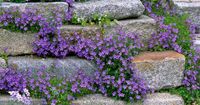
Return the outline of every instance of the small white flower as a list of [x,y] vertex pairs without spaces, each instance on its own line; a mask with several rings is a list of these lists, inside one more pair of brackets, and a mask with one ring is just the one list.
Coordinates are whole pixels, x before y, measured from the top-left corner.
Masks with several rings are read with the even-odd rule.
[[9,95],[10,94],[13,101],[16,101],[24,103],[26,105],[30,105],[31,103],[30,94],[28,90],[28,89],[25,88],[23,91],[23,94],[20,94],[19,91],[8,91]]

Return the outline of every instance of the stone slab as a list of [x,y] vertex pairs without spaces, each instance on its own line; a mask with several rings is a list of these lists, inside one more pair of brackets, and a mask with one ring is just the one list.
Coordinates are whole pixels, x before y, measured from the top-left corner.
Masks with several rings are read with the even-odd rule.
[[43,66],[44,66],[52,73],[59,77],[61,77],[60,76],[69,78],[79,71],[79,70],[83,70],[87,75],[92,75],[97,69],[95,65],[91,62],[84,59],[79,58],[75,57],[67,57],[62,59],[56,58],[41,58],[33,56],[21,56],[17,57],[9,57],[8,60],[8,67],[12,67],[21,70],[27,70],[27,68],[39,69]]
[[116,22],[116,23],[111,25],[111,26],[106,28],[105,31],[106,29],[106,35],[114,34],[118,31],[116,31],[117,28],[121,28],[123,31],[128,32],[133,32],[138,34],[144,44],[147,46],[147,43],[149,39],[150,39],[152,34],[156,32],[157,28],[157,24],[155,20],[147,16],[143,15],[138,18],[132,19],[121,20]]
[[74,105],[184,105],[184,101],[183,101],[182,97],[176,95],[172,95],[168,93],[154,93],[152,94],[148,94],[147,97],[142,100],[142,102],[128,103],[127,103],[123,101],[118,100],[114,100],[114,99],[103,96],[99,94],[89,95],[78,99],[74,101],[73,102]]
[[122,0],[124,1],[118,0],[100,0],[98,1],[91,1],[83,3],[80,3],[74,4],[74,10],[78,17],[87,18],[91,18],[93,14],[103,15],[107,14],[110,18],[119,19],[121,19],[133,17],[138,17],[142,15],[144,11],[144,7],[141,1],[139,0]]
[[[5,52],[9,55],[16,55],[33,54],[32,48],[32,44],[35,38],[34,37],[35,33],[32,34],[28,33],[18,33],[7,31],[9,30],[0,29],[0,53],[4,52],[4,49],[7,49],[7,52]],[[155,21],[155,20],[146,16],[142,16],[136,19],[130,19],[118,21],[117,23],[113,23],[112,25],[105,28],[105,36],[112,34],[115,34],[117,31],[117,27],[121,27],[125,32],[133,32],[137,33],[145,44],[147,47],[147,41],[151,36],[152,33],[156,32],[157,25]],[[101,33],[101,31],[100,27],[96,26],[90,26],[72,25],[65,25],[60,28],[61,30],[61,34],[64,36],[74,32],[79,32],[86,36],[91,36],[95,37],[96,33]]]
[[105,97],[100,94],[96,94],[92,95],[89,95],[81,98],[72,102],[74,105],[126,105],[126,103],[122,101],[118,101],[111,98]]
[[26,33],[12,32],[2,29],[0,29],[0,53],[4,53],[4,52],[9,55],[15,55],[28,54],[32,54],[32,44],[34,40],[34,34],[30,33]]
[[144,98],[143,105],[184,105],[184,99],[183,101],[182,97],[176,95],[172,95],[168,93],[156,93],[152,94],[148,94],[146,98],[145,100]]
[[29,3],[14,3],[8,2],[4,2],[2,3],[1,3],[0,7],[0,11],[3,10],[14,7],[18,7],[15,9],[19,9],[20,11],[24,11],[28,8],[31,9],[37,9],[37,13],[40,14],[41,14],[47,18],[53,15],[51,14],[56,12],[59,13],[64,17],[65,12],[68,10],[68,4],[64,2],[47,2],[43,3],[45,2]]
[[138,75],[140,75],[146,82],[149,87],[153,89],[158,90],[163,88],[176,87],[181,85],[182,84],[182,80],[184,76],[184,72],[183,74],[185,63],[185,59],[184,55],[178,53],[173,51],[167,51],[163,52],[146,52],[142,53],[137,56],[134,57],[133,62],[138,70]]
[[[79,18],[84,18],[88,19],[92,17],[93,14],[97,14],[101,16],[106,14],[110,16],[110,18],[119,19],[121,19],[133,17],[138,17],[142,15],[145,9],[141,1],[139,0],[133,0],[135,1],[129,0],[122,0],[124,1],[118,0],[91,0],[93,1],[81,2],[76,2],[73,4],[74,8],[74,13],[76,13]],[[14,3],[4,2],[0,5],[0,9],[4,10],[2,9],[13,7],[19,7],[20,10],[24,11],[26,7],[27,8],[37,8],[39,11],[39,13],[44,15],[47,17],[53,12],[59,12],[62,14],[64,14],[68,9],[68,4],[64,2],[43,3]]]
[[[118,30],[116,29],[121,28],[123,31],[128,32],[133,32],[137,33],[142,40],[143,42],[147,44],[147,40],[151,37],[151,34],[155,33],[157,29],[157,24],[155,20],[147,16],[143,15],[138,18],[127,19],[125,20],[121,20],[114,22],[109,26],[108,26],[104,29],[105,33],[105,36],[108,36],[112,34],[116,34]],[[71,25],[68,25],[61,27],[61,31],[63,35],[69,34],[71,32],[75,32],[75,31],[83,33],[85,35],[95,36],[96,33],[101,33],[101,31],[100,27],[96,26],[85,26]]]
[[[0,98],[0,105],[25,105],[23,103],[14,101],[8,96],[6,95],[1,95]],[[30,105],[44,105],[41,103],[43,103],[41,99],[31,99],[32,101]]]
[[85,37],[89,36],[93,36],[94,37],[96,33],[102,33],[100,27],[96,26],[88,26],[74,25],[67,25],[63,26],[60,28],[62,36],[64,36],[65,38],[65,36],[75,32],[81,33],[80,34],[85,36]]

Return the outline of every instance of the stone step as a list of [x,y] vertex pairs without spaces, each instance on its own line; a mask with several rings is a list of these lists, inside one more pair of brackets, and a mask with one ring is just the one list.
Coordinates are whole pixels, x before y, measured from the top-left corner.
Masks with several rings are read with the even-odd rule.
[[8,60],[8,67],[11,67],[20,70],[25,70],[28,68],[37,69],[41,69],[41,67],[46,67],[48,71],[49,69],[50,71],[50,72],[58,76],[59,77],[65,77],[69,78],[75,75],[79,70],[83,70],[86,75],[88,75],[92,76],[97,69],[94,63],[91,62],[84,59],[79,58],[75,57],[68,57],[64,59],[54,58],[41,58],[33,56],[22,56],[20,57],[9,57]]
[[[0,105],[25,105],[23,103],[14,101],[9,97],[11,96],[5,95],[0,95]],[[31,104],[29,105],[44,105],[41,103],[43,103],[41,99],[31,99]]]
[[[4,52],[5,49],[7,49],[7,54],[10,55],[16,55],[33,54],[32,48],[32,44],[34,40],[34,34],[30,33],[26,33],[12,32],[2,29],[0,29],[0,53]],[[116,27],[120,27],[127,32],[134,32],[138,33],[141,38],[143,42],[147,42],[147,41],[150,37],[152,33],[156,32],[156,28],[157,26],[155,20],[146,16],[142,16],[136,19],[130,19],[118,21],[116,24],[113,24],[105,29],[106,36],[107,35],[116,33]],[[82,34],[86,35],[90,35],[95,36],[94,34],[97,32],[101,32],[101,31],[100,27],[96,26],[89,26],[71,25],[61,26],[61,31],[63,36],[67,35],[69,32],[80,31],[81,31]]]
[[[73,104],[74,105],[184,105],[184,101],[183,101],[182,97],[176,95],[172,95],[168,93],[155,93],[151,94],[148,94],[147,97],[142,100],[142,102],[131,103],[127,103],[123,101],[119,100],[115,100],[111,98],[103,96],[100,94],[98,94],[88,95],[78,99],[72,102]],[[0,98],[0,104],[3,105],[23,105],[22,103],[13,101],[9,96],[1,95]],[[31,105],[43,105],[41,99],[32,99]]]
[[115,100],[111,98],[105,97],[99,94],[89,95],[74,101],[73,100],[74,105],[184,105],[184,101],[183,101],[182,97],[176,95],[172,95],[168,93],[156,93],[152,94],[146,95],[148,96],[141,101],[143,102],[130,103],[122,102],[124,101]]
[[[184,55],[171,51],[167,51],[165,52],[144,52],[137,56],[133,59],[133,63],[135,63],[136,67],[138,70],[138,75],[142,77],[150,88],[157,90],[164,88],[172,87],[176,87],[181,85],[182,81],[184,75],[183,74],[184,69],[185,59]],[[26,68],[33,68],[38,69],[42,66],[44,66],[47,68],[51,68],[51,72],[59,76],[70,77],[74,75],[77,71],[81,69],[88,75],[92,75],[97,69],[95,65],[95,64],[86,60],[75,57],[68,57],[64,59],[54,58],[41,58],[33,56],[21,56],[17,57],[8,57],[8,67],[13,67],[17,69],[24,70],[26,70]]]
[[182,84],[182,80],[184,76],[183,70],[184,71],[185,60],[185,56],[176,52],[172,51],[166,51],[164,52],[145,52],[140,54],[133,59],[133,62],[138,70],[138,74],[144,79],[149,87],[153,89],[158,90],[163,88],[176,87],[181,85]]
[[[96,0],[94,1],[90,1],[86,2],[76,3],[73,4],[74,8],[74,12],[76,13],[78,17],[83,18],[91,18],[93,14],[104,15],[106,14],[110,16],[110,18],[119,19],[121,19],[133,17],[138,17],[142,15],[145,9],[141,1],[139,0],[133,0],[135,1],[129,0],[122,0],[124,1],[118,0]],[[39,13],[46,14],[44,15],[49,16],[49,14],[59,7],[58,11],[63,14],[66,10],[67,10],[68,6],[66,3],[62,2],[56,2],[52,3],[12,3],[2,3],[1,7],[3,9],[15,6],[19,7],[22,11],[23,10],[28,7],[29,8],[37,8],[39,11]]]
[[200,8],[200,0],[172,0],[174,5],[175,5],[175,7],[176,13],[181,14],[185,14],[185,13],[190,15],[190,19],[193,20],[193,23],[198,25],[198,29],[199,27],[198,32],[200,29],[200,19],[199,21],[200,15],[200,10],[199,12]]

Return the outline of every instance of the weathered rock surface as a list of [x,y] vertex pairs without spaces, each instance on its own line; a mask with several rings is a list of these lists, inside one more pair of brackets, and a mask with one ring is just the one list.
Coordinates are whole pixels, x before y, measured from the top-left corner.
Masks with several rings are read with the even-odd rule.
[[[23,103],[14,101],[8,96],[2,95],[0,97],[0,104],[3,105],[25,105]],[[41,99],[30,99],[32,100],[31,105],[43,105],[43,103]]]
[[67,25],[63,26],[60,28],[62,36],[65,36],[70,34],[76,32],[80,33],[81,35],[88,36],[93,36],[93,38],[96,34],[97,33],[101,33],[101,31],[100,27],[96,26],[88,26],[74,25]]
[[[98,94],[88,95],[78,99],[72,102],[75,105],[184,105],[184,101],[183,101],[182,97],[176,95],[172,95],[168,93],[156,93],[152,94],[146,95],[148,96],[141,101],[143,102],[131,103],[127,103],[123,101],[117,100],[115,100],[111,98],[103,96],[100,94]],[[0,101],[1,105],[24,105],[21,103],[13,101],[9,96],[2,95],[4,96],[0,96]],[[31,105],[43,105],[43,100],[41,99],[32,99],[32,101]]]
[[[141,1],[139,0],[122,0],[124,1],[118,0],[91,0],[93,1],[82,2],[78,3],[78,2],[73,4],[74,8],[74,12],[76,13],[78,17],[83,18],[91,18],[93,14],[103,15],[108,14],[111,18],[120,19],[128,18],[133,17],[138,17],[143,14],[144,10],[144,7]],[[25,10],[25,8],[37,8],[39,11],[39,13],[44,15],[47,16],[53,12],[59,12],[62,14],[63,14],[68,10],[68,6],[67,3],[63,2],[56,2],[52,3],[20,3],[22,4],[16,3],[2,3],[1,8],[2,9],[9,8],[14,6],[18,7],[22,10]]]
[[181,85],[183,77],[184,77],[183,73],[184,69],[185,59],[184,55],[178,53],[173,51],[167,51],[163,52],[145,52],[137,56],[133,59],[133,63],[135,63],[136,67],[138,70],[138,75],[140,75],[146,82],[149,87],[154,89],[157,90],[163,88],[172,87],[176,87]]
[[122,0],[124,1],[118,0],[101,0],[99,1],[91,1],[83,3],[78,3],[74,4],[75,9],[74,10],[78,17],[89,18],[87,17],[91,18],[93,14],[97,14],[102,15],[106,14],[109,15],[110,18],[119,19],[121,19],[133,17],[138,17],[142,15],[144,11],[144,7],[141,1],[139,0]]
[[182,97],[176,95],[172,95],[168,93],[155,93],[153,94],[146,95],[148,96],[141,101],[143,102],[132,103],[128,103],[121,101],[112,99],[112,98],[105,97],[99,94],[90,95],[86,96],[72,102],[76,105],[184,105],[184,101],[183,101]]
[[64,16],[65,13],[68,9],[68,4],[64,2],[50,2],[46,3],[48,2],[43,3],[45,2],[41,3],[43,2],[37,3],[16,3],[4,2],[0,5],[0,9],[3,10],[8,8],[17,7],[17,9],[22,10],[20,11],[25,11],[25,9],[37,9],[38,13],[38,14],[42,14],[44,16],[48,18],[48,17],[52,16],[52,13],[61,13],[59,14]]
[[155,33],[157,28],[157,25],[155,20],[147,16],[143,15],[138,18],[134,19],[129,19],[125,20],[117,21],[117,23],[113,24],[109,27],[105,29],[107,35],[114,34],[118,31],[116,31],[117,28],[121,28],[123,31],[128,32],[133,32],[137,33],[142,40],[147,47],[147,45],[148,39],[151,38],[151,34]]
[[0,53],[4,53],[6,50],[6,54],[13,55],[30,54],[32,53],[32,43],[34,40],[34,34],[26,33],[11,32],[3,29],[0,29]]
[[[32,48],[32,44],[35,39],[34,37],[35,33],[21,33],[11,32],[7,30],[1,29],[0,30],[0,53],[4,52],[5,49],[7,49],[7,54],[12,55],[16,55],[33,54]],[[156,32],[156,23],[153,19],[146,16],[141,16],[140,18],[134,19],[130,19],[118,21],[118,22],[111,25],[106,28],[105,29],[105,34],[107,35],[114,34],[118,31],[116,30],[119,26],[120,27],[126,32],[134,32],[138,33],[138,34],[144,43],[146,44],[148,39],[150,38],[152,33]],[[89,26],[71,25],[65,25],[60,28],[61,30],[61,34],[64,36],[76,31],[77,32],[79,32],[86,36],[91,36],[95,37],[96,33],[101,33],[101,31],[100,27],[96,26]]]
[[122,101],[115,100],[111,98],[105,97],[100,94],[95,94],[93,95],[89,95],[81,98],[72,102],[73,104],[78,105],[126,105],[126,103]]
[[0,57],[0,69],[1,67],[4,68],[6,67],[6,61],[4,59]]
[[172,0],[174,5],[175,5],[176,11],[176,13],[181,14],[189,14],[191,20],[193,20],[193,23],[198,24],[196,25],[200,26],[200,19],[199,21],[200,15],[200,10],[199,12],[200,8],[200,1],[198,0]]
[[73,76],[76,73],[80,70],[84,71],[87,75],[93,75],[93,71],[94,72],[97,70],[95,65],[91,62],[84,59],[82,59],[75,57],[68,57],[63,59],[55,58],[40,58],[32,56],[23,56],[19,57],[9,57],[8,60],[8,65],[9,67],[13,67],[20,70],[26,70],[28,68],[39,69],[43,66],[47,68],[52,73],[58,76],[69,77]]
[[153,93],[155,94],[151,94],[147,95],[146,99],[143,100],[143,105],[184,105],[184,101],[183,101],[182,97],[176,95],[172,95],[168,93]]
[[[155,33],[157,28],[157,25],[155,20],[147,16],[143,15],[138,18],[128,19],[124,20],[120,20],[111,24],[111,26],[107,26],[104,31],[105,31],[105,36],[108,36],[112,34],[116,34],[118,30],[117,29],[119,28],[126,32],[134,32],[138,34],[144,43],[147,43],[147,41],[151,36],[151,34]],[[67,25],[62,27],[61,26],[61,31],[63,35],[66,35],[70,33],[71,32],[79,32],[85,35],[95,36],[95,33],[101,33],[101,31],[100,27],[96,26],[85,26],[71,25]]]

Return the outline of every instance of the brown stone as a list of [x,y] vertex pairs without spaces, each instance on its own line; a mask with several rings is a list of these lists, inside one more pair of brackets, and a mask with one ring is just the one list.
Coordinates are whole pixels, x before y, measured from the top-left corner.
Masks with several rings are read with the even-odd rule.
[[134,56],[133,62],[139,62],[150,61],[155,60],[153,61],[158,60],[171,59],[175,58],[173,59],[180,58],[184,58],[185,60],[185,56],[179,53],[172,51],[166,51],[164,52],[146,52],[142,53],[139,55],[135,57]]
[[180,86],[182,84],[183,74],[185,63],[185,59],[184,55],[178,53],[173,51],[166,51],[162,52],[146,52],[142,53],[134,58],[133,61],[133,62],[135,65],[136,69],[138,69],[138,75],[142,77],[145,81],[147,85],[148,86],[153,89],[158,90],[163,88],[174,87]]

